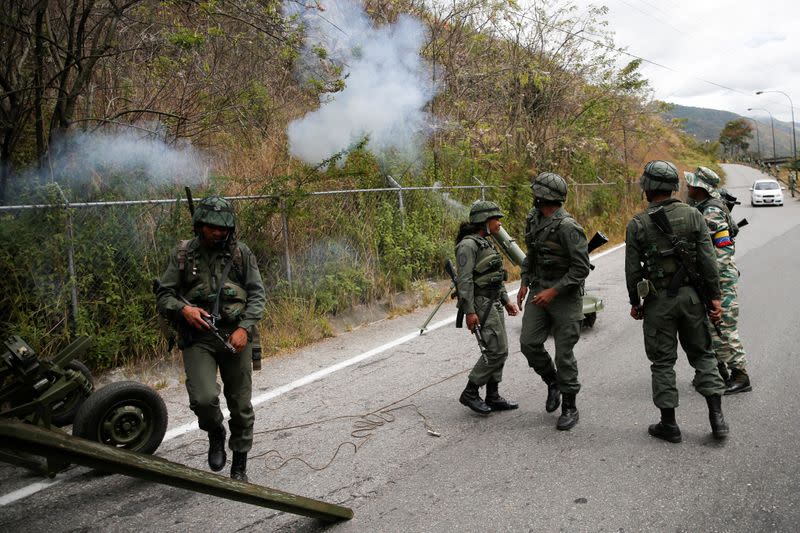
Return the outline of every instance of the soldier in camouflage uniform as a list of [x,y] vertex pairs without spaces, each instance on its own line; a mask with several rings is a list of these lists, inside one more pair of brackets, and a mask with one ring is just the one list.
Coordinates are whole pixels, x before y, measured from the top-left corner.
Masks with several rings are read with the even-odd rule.
[[[207,431],[209,440],[208,463],[213,472],[221,470],[226,462],[224,421],[219,402],[220,387],[216,380],[218,369],[224,386],[223,392],[230,412],[229,428],[231,433],[229,443],[233,456],[230,476],[235,479],[247,480],[246,471],[247,453],[251,449],[255,416],[251,402],[252,387],[251,342],[258,322],[262,318],[265,304],[265,290],[254,255],[244,243],[236,239],[236,223],[231,204],[221,197],[208,197],[199,203],[193,214],[195,238],[180,246],[172,253],[167,267],[157,286],[157,305],[160,313],[175,323],[179,336],[178,343],[182,351],[190,407],[197,416],[200,429]],[[231,353],[218,338],[212,335],[204,317],[210,317],[215,311],[220,315],[216,325],[237,353]]]
[[[545,407],[547,412],[555,411],[563,399],[562,412],[555,427],[560,430],[569,430],[577,424],[579,415],[576,405],[576,396],[580,389],[577,364],[573,349],[581,335],[583,282],[590,272],[587,238],[583,229],[562,206],[567,197],[567,184],[560,175],[544,171],[533,180],[532,186],[535,203],[527,218],[525,234],[527,253],[521,269],[521,283],[517,298],[517,304],[521,307],[531,287],[531,293],[525,305],[520,340],[521,350],[529,364],[549,387]],[[543,345],[549,333],[553,334],[555,346],[555,363]]]
[[735,249],[734,241],[739,229],[716,188],[721,180],[713,170],[699,166],[694,173],[686,172],[684,176],[687,182],[689,199],[702,214],[705,219],[715,249],[719,267],[722,311],[722,317],[719,325],[722,338],[712,329],[713,346],[723,378],[730,376],[725,394],[746,392],[752,389],[747,371],[746,353],[740,340],[737,326],[739,311],[736,286],[740,275],[734,259]]
[[729,430],[722,413],[721,400],[725,385],[717,369],[705,308],[696,290],[690,283],[669,239],[655,224],[649,213],[662,209],[672,227],[675,236],[686,245],[694,267],[707,284],[707,291],[710,295],[708,317],[718,322],[721,315],[719,277],[716,257],[703,216],[695,209],[670,196],[679,186],[678,172],[674,164],[664,161],[651,161],[645,167],[640,183],[649,203],[648,209],[634,216],[627,226],[625,267],[627,289],[632,307],[630,313],[634,319],[643,321],[645,351],[651,363],[653,401],[661,412],[661,422],[649,426],[648,431],[654,437],[675,443],[683,440],[674,415],[679,401],[674,368],[677,357],[678,339],[695,371],[694,385],[697,391],[706,398],[711,428],[715,438],[726,438]]
[[[502,257],[487,238],[492,233],[496,233],[501,227],[500,219],[503,215],[498,206],[490,201],[477,201],[471,207],[468,221],[461,225],[456,241],[456,255],[458,266],[457,291],[459,296],[459,317],[456,327],[460,327],[461,317],[465,316],[468,329],[473,332],[479,327],[482,353],[468,377],[468,383],[458,401],[481,415],[487,415],[493,411],[517,409],[518,404],[504,399],[498,391],[508,353],[508,345],[503,314],[503,306],[510,316],[516,316],[519,310],[510,300],[504,285],[506,277]],[[486,401],[480,397],[479,388],[486,384]]]

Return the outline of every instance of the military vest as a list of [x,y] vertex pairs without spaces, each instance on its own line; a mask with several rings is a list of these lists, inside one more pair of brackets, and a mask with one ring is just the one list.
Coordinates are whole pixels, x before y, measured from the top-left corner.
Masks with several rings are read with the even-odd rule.
[[530,266],[533,279],[553,280],[560,279],[568,272],[570,265],[570,257],[568,251],[562,244],[559,234],[560,227],[566,218],[572,218],[567,215],[551,223],[549,227],[541,231],[537,231],[536,210],[528,215],[526,225],[525,240],[528,250],[528,254],[532,261]]
[[[668,237],[661,232],[646,211],[634,216],[643,232],[644,269],[647,277],[657,289],[666,289],[681,266],[675,254],[663,253],[672,250],[672,245]],[[674,233],[678,238],[686,243],[686,248],[692,261],[696,261],[696,243],[687,239],[692,230],[689,218],[682,213],[692,208],[675,200],[669,203],[662,204],[665,213],[672,227]],[[682,284],[688,284],[687,280]]]
[[738,226],[732,217],[728,208],[721,199],[712,196],[697,205],[697,208],[704,214],[707,207],[715,207],[721,210],[725,217],[731,239],[734,240],[739,230]]
[[[181,278],[181,291],[184,297],[192,303],[211,313],[214,307],[218,292],[220,296],[219,311],[222,322],[229,324],[237,322],[246,306],[247,298],[247,292],[245,288],[243,257],[241,249],[238,242],[219,254],[223,256],[223,271],[218,272],[207,263],[208,259],[207,255],[199,253],[198,248],[189,246],[190,241],[182,240],[179,244],[177,255],[177,260]],[[223,272],[229,263],[228,272],[220,292],[218,285]]]
[[503,283],[508,275],[503,267],[503,258],[488,240],[478,235],[472,234],[463,238],[471,240],[477,244],[478,250],[473,271],[473,283],[475,287],[475,293],[479,295],[490,296],[494,297],[503,287]]

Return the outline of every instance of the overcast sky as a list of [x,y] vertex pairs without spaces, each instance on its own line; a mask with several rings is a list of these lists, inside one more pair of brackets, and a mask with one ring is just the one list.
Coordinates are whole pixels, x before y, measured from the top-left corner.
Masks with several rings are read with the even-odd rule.
[[[609,27],[615,34],[615,42],[631,53],[672,68],[675,72],[646,63],[641,70],[650,81],[657,99],[683,105],[726,110],[748,116],[755,114],[766,116],[764,112],[747,112],[748,108],[766,108],[778,119],[787,121],[791,119],[789,100],[781,94],[754,95],[756,90],[781,90],[790,96],[795,106],[795,118],[800,126],[800,1],[776,0],[573,0],[583,10],[588,4],[608,6]],[[706,80],[735,90],[727,90],[700,80]]]

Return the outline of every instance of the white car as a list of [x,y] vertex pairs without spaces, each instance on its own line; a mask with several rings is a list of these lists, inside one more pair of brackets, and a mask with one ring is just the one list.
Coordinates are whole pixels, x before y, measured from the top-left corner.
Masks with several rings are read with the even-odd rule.
[[784,202],[782,190],[786,187],[782,187],[779,182],[773,179],[761,179],[755,181],[753,185],[750,189],[751,193],[751,206],[774,205],[783,205]]

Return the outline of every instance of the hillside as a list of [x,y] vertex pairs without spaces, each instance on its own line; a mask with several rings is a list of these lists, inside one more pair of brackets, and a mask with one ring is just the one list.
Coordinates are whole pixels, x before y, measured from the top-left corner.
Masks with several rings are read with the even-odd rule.
[[[757,153],[759,143],[763,154],[766,158],[772,156],[772,132],[769,116],[762,112],[746,117],[728,111],[669,104],[671,108],[663,113],[668,120],[681,119],[687,120],[681,125],[683,130],[701,142],[718,140],[720,132],[727,122],[741,118],[754,118],[758,125],[758,138],[754,135],[751,147],[753,153]],[[791,123],[776,120],[774,124],[775,136],[775,152],[777,156],[791,154],[792,139],[791,132]]]

